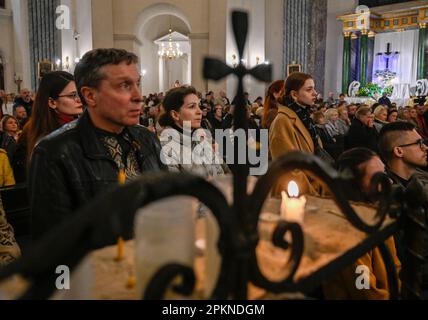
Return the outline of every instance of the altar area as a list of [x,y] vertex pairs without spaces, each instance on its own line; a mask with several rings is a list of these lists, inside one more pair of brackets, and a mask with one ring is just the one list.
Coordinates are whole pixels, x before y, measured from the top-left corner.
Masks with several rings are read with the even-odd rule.
[[[364,6],[358,6],[354,12],[336,17],[343,22],[343,36],[344,41],[342,79],[342,92],[348,93],[352,103],[370,103],[369,96],[364,95],[366,86],[374,84],[381,88],[375,93],[371,92],[370,97],[376,100],[381,97],[383,92],[387,92],[391,101],[396,103],[398,107],[405,106],[410,98],[419,95],[428,95],[427,89],[421,87],[417,80],[427,79],[426,54],[428,39],[427,27],[428,17],[428,1],[407,1],[409,2],[371,8]],[[362,100],[351,100],[354,98],[362,98]]]

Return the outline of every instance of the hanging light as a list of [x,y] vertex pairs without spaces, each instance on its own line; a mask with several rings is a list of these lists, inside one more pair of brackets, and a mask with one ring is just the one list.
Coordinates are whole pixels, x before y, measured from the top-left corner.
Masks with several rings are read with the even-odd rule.
[[162,43],[160,46],[160,50],[158,52],[159,57],[164,58],[162,59],[167,59],[171,60],[179,58],[183,55],[183,53],[180,49],[180,44],[172,40],[172,30],[170,27],[169,32],[168,42],[166,44]]

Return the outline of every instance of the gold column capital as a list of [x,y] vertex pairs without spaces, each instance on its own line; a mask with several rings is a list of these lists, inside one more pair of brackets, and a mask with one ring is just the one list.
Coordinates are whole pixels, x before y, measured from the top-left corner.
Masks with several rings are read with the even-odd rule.
[[361,35],[368,35],[369,34],[369,30],[364,29],[362,30],[361,31]]
[[419,28],[423,29],[427,27],[427,23],[420,23],[419,26]]
[[350,32],[346,32],[348,31],[344,32],[343,31],[343,36],[346,37],[350,37],[352,33]]
[[375,37],[376,33],[374,31],[370,31],[368,34],[368,37],[371,38]]

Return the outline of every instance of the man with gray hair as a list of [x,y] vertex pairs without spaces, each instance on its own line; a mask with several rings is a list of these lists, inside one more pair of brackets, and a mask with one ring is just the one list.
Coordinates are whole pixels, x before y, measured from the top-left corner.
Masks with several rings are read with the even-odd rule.
[[29,189],[33,223],[33,238],[39,238],[63,221],[73,216],[73,213],[98,195],[105,193],[118,185],[118,179],[129,181],[138,177],[141,173],[160,170],[165,168],[160,159],[160,144],[155,135],[147,129],[139,125],[140,110],[142,104],[140,88],[141,77],[139,72],[137,55],[124,50],[116,49],[95,49],[85,54],[75,69],[75,79],[78,91],[86,110],[78,120],[65,126],[43,139],[36,147],[32,155],[29,177]]

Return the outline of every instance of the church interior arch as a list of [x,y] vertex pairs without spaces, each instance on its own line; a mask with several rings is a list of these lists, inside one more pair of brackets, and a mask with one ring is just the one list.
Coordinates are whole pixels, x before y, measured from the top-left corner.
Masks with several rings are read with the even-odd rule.
[[[181,83],[186,84],[191,84],[191,44],[188,37],[191,32],[189,21],[181,10],[172,5],[166,4],[157,4],[147,8],[140,13],[136,28],[137,32],[137,37],[141,40],[140,52],[141,70],[143,75],[142,84],[144,94],[166,91],[172,87],[173,83],[177,80]],[[173,31],[172,36],[172,41],[180,43],[180,48],[184,55],[179,58],[171,60],[159,58],[158,53],[161,43],[168,37],[170,27]]]

